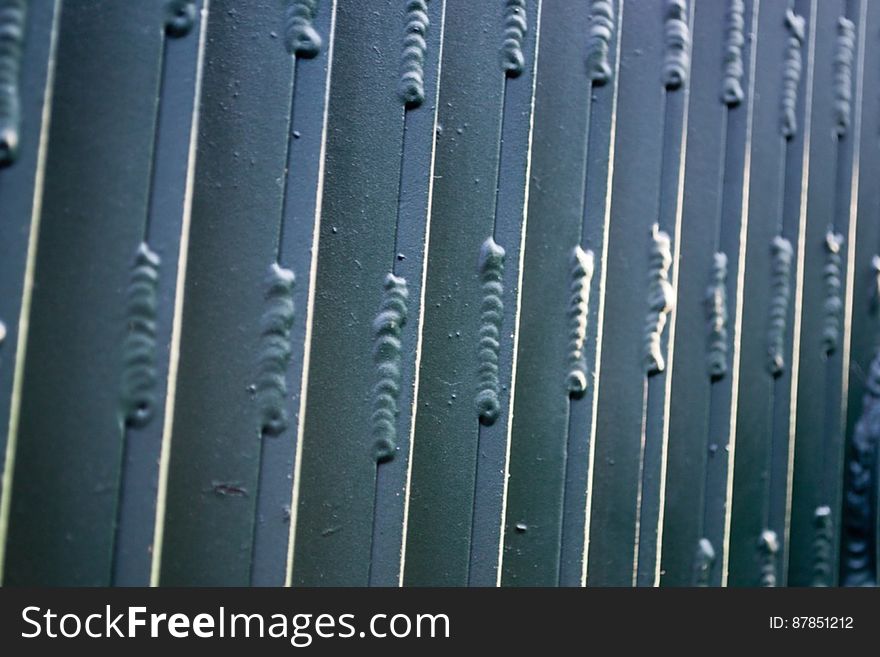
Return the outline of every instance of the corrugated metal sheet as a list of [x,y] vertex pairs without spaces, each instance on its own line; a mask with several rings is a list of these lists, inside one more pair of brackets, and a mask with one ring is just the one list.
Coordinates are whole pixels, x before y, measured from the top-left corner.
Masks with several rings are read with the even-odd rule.
[[103,585],[797,586],[877,583],[880,255],[880,126],[880,6],[866,0],[486,0],[142,0],[0,0],[0,421],[3,426],[0,564],[6,584]]

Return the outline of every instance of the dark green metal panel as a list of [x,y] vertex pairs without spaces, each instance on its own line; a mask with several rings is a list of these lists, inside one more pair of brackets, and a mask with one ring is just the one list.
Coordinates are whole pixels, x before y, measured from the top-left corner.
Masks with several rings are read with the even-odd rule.
[[[193,3],[191,12],[182,15],[170,14],[166,16],[158,111],[149,194],[147,219],[143,234],[144,251],[133,257],[127,300],[129,307],[148,310],[148,314],[130,322],[130,337],[126,344],[126,378],[133,393],[126,403],[126,422],[115,533],[112,581],[114,585],[146,585],[150,582],[160,458],[175,301],[178,259],[187,180],[197,68],[202,3]],[[142,254],[155,254],[156,268]],[[140,341],[150,333],[156,338],[150,342]],[[172,11],[175,5],[172,1],[165,6]],[[143,296],[146,291],[155,296]]]
[[[568,373],[570,398],[560,562],[560,585],[583,584],[586,574],[586,550],[593,458],[594,432],[597,396],[595,380],[599,365],[599,338],[603,315],[608,222],[610,218],[609,187],[614,160],[613,139],[618,99],[617,82],[619,75],[619,17],[615,23],[615,31],[609,40],[607,68],[593,50],[596,46],[604,53],[604,46],[594,41],[602,35],[595,32],[601,25],[595,17],[601,8],[595,1],[591,4],[593,39],[587,43],[591,49],[588,62],[594,82],[590,98],[589,127],[590,132],[587,138],[586,168],[582,214],[584,218],[580,238],[583,248],[593,251],[593,277],[595,294],[591,292],[587,313],[587,327],[582,358],[586,371],[587,389],[580,399],[572,388],[571,350]],[[601,77],[607,77],[602,87],[597,86]],[[616,8],[618,18],[622,11],[622,4]],[[591,382],[590,363],[595,363]],[[568,298],[570,314],[572,296]],[[573,317],[569,314],[569,331]]]
[[721,582],[726,520],[733,363],[736,359],[738,276],[742,251],[743,187],[747,141],[755,97],[752,87],[755,38],[747,38],[753,31],[760,5],[756,2],[733,2],[725,3],[698,3],[695,8],[694,51],[688,120],[688,141],[676,310],[676,350],[672,373],[661,579],[663,586],[717,585]]
[[12,486],[5,569],[6,583],[100,585],[110,581],[123,434],[123,413],[120,402],[123,373],[123,344],[126,332],[126,299],[131,263],[142,238],[146,218],[164,15],[156,3],[124,3],[97,0],[65,3],[61,14],[41,220],[26,357]]
[[[514,339],[519,310],[520,259],[527,193],[531,186],[529,180],[535,71],[538,58],[541,2],[525,3],[519,0],[505,1],[501,54],[502,67],[507,72],[500,139],[493,240],[505,250],[503,272],[492,271],[485,256],[488,242],[484,242],[480,250],[480,274],[482,290],[479,339],[477,357],[479,372],[476,402],[483,418],[479,426],[473,517],[471,523],[471,548],[468,585],[473,586],[492,586],[498,583],[504,518],[509,431],[510,405],[504,403],[505,394],[512,389]],[[491,339],[497,334],[498,343],[496,351],[498,366],[498,419],[489,422],[484,403],[491,381],[493,358],[486,350],[494,348]],[[511,48],[511,41],[517,41],[522,18],[527,31],[522,35],[522,48]],[[500,296],[502,311],[500,319],[497,314],[494,295]],[[494,275],[500,276],[501,292],[493,283]]]
[[12,31],[12,37],[20,48],[8,48],[7,58],[14,59],[13,70],[17,70],[17,89],[5,92],[17,94],[20,109],[18,121],[8,128],[17,145],[14,157],[10,153],[0,169],[0,336],[0,427],[4,428],[0,433],[0,472],[4,472],[8,434],[4,429],[9,426],[12,389],[17,363],[17,347],[19,340],[19,318],[22,304],[26,266],[37,182],[44,107],[47,97],[47,79],[51,54],[53,24],[57,8],[55,2],[42,2],[34,5],[14,21],[21,29]]
[[878,159],[880,9],[868,0],[492,0],[153,0],[141,2],[0,0],[0,178],[0,424],[7,424],[0,503],[0,566],[9,584],[714,586],[876,584],[880,421]]
[[394,272],[408,281],[410,328],[401,335],[401,350],[409,365],[401,371],[401,387],[398,402],[398,457],[381,465],[377,471],[376,499],[370,567],[370,585],[399,585],[400,578],[410,445],[408,438],[412,429],[417,347],[420,333],[422,279],[425,261],[427,217],[429,210],[437,109],[436,99],[445,11],[445,2],[431,2],[427,7],[428,24],[426,42],[426,56],[421,64],[422,84],[413,94],[412,83],[417,77],[419,67],[414,65],[412,50],[408,46],[423,20],[419,12],[423,7],[407,2],[405,49],[401,55],[401,79],[398,92],[407,103],[403,141]]
[[838,534],[843,447],[842,394],[842,347],[848,340],[843,314],[849,243],[853,146],[861,111],[852,105],[852,96],[861,79],[862,64],[856,61],[858,37],[863,21],[863,2],[855,1],[822,3],[817,22],[823,28],[816,40],[808,179],[807,216],[804,243],[803,293],[801,306],[796,418],[792,487],[789,556],[789,584],[795,586],[836,584],[838,568],[837,547],[833,537]]
[[170,450],[159,579],[162,584],[243,585],[250,583],[261,441],[293,439],[289,425],[292,403],[287,369],[290,353],[291,274],[278,259],[294,59],[288,51],[288,40],[302,35],[296,30],[285,30],[285,6],[280,1],[241,3],[219,0],[211,2],[208,18],[193,195],[175,406],[170,440],[165,448]]
[[[293,555],[293,582],[298,585],[397,585],[410,421],[411,388],[413,384],[431,155],[434,137],[434,106],[443,4],[440,0],[428,4],[396,2],[338,2],[333,73],[329,99],[327,144],[302,451],[299,468],[296,538]],[[422,52],[414,69],[407,58],[405,35],[415,32],[428,38],[413,45]]]
[[601,271],[606,222],[606,199],[610,136],[616,88],[617,23],[621,2],[578,3],[578,11],[562,11],[562,3],[546,0],[542,3],[541,54],[538,62],[527,230],[525,237],[517,353],[517,379],[513,411],[502,580],[502,585],[580,585],[582,578],[590,438],[596,388],[590,383],[596,368],[597,315],[601,306]]
[[737,407],[729,556],[729,584],[743,586],[784,584],[790,445],[789,408],[793,351],[792,328],[797,299],[802,211],[801,202],[804,137],[810,131],[809,115],[804,111],[811,88],[816,3],[804,1],[788,7],[781,3],[763,7],[758,22],[757,66],[755,84],[756,98],[769,100],[756,103],[752,133],[749,200]]
[[666,328],[674,300],[675,271],[671,260],[679,231],[678,185],[689,70],[690,22],[693,17],[688,3],[657,2],[637,11],[622,9],[620,74],[606,280],[596,423],[595,470],[593,478],[587,575],[587,585],[616,585],[653,584],[658,568],[663,463],[666,445],[666,356],[666,342],[674,328]]
[[[320,164],[325,137],[326,98],[330,64],[330,47],[335,9],[331,1],[317,7],[311,23],[313,32],[302,31],[307,38],[300,39],[294,51],[292,106],[286,135],[287,151],[281,230],[278,246],[278,262],[295,273],[296,279],[291,295],[294,311],[289,333],[290,358],[286,373],[288,404],[289,428],[279,435],[269,435],[262,441],[251,575],[252,585],[281,585],[287,581],[292,491],[304,357],[316,208],[319,198]],[[289,39],[296,24],[290,20],[309,7],[303,3],[287,2],[286,29],[285,35]]]
[[492,11],[480,3],[448,0],[445,13],[444,42],[458,45],[445,48],[442,54],[433,192],[425,290],[425,305],[404,558],[404,585],[493,585],[497,577],[513,344],[509,337],[514,329],[533,78],[535,62],[538,2],[500,1]]

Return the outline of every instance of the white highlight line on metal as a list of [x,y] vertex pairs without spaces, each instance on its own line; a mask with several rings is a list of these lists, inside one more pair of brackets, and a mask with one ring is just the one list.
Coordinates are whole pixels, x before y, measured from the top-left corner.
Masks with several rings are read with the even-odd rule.
[[408,518],[411,490],[412,468],[414,448],[420,374],[420,364],[422,351],[426,281],[427,277],[427,259],[429,251],[436,149],[436,138],[439,114],[439,102],[440,80],[442,68],[446,5],[444,1],[441,18],[438,58],[437,79],[435,94],[433,132],[435,136],[432,147],[426,216],[425,244],[423,254],[419,309],[419,328],[417,338],[414,367],[413,400],[411,412],[409,456],[407,466],[407,473],[404,492],[404,507],[398,582],[399,587],[403,587],[408,529]]
[[534,50],[529,118],[528,143],[527,147],[523,209],[517,278],[514,340],[512,350],[512,364],[507,426],[500,523],[499,543],[496,578],[496,588],[501,586],[504,547],[505,543],[505,523],[507,504],[513,416],[515,400],[520,317],[521,315],[522,287],[524,256],[528,218],[528,210],[531,174],[531,166],[537,74],[537,65],[540,54],[540,34],[542,7],[542,0],[539,0],[537,9],[536,36]]
[[797,406],[799,359],[801,336],[803,283],[810,157],[812,105],[815,62],[815,52],[817,0],[812,0],[810,27],[807,47],[808,63],[805,84],[805,112],[803,132],[804,136],[802,163],[801,192],[799,202],[799,209],[796,270],[795,275],[795,290],[793,314],[789,417],[789,433],[786,478],[786,496],[784,520],[782,565],[779,575],[779,581],[784,584],[787,580],[789,553],[790,524],[793,486],[793,472]]
[[[668,452],[669,427],[674,359],[675,331],[678,303],[676,303],[670,312],[667,342],[667,369],[664,375],[664,398],[662,422],[661,453],[657,533],[655,555],[655,570],[653,586],[657,587],[660,583],[663,530],[665,511],[665,501]],[[685,86],[682,90],[683,96],[683,117],[681,127],[678,180],[673,239],[672,285],[677,298],[679,288],[678,284],[680,267],[680,247],[688,138],[690,87],[691,75],[688,75]],[[689,25],[690,34],[694,33],[695,14],[699,3],[693,3],[690,8]]]
[[27,255],[18,328],[15,365],[10,404],[10,413],[4,470],[0,487],[0,586],[3,582],[7,538],[17,440],[20,418],[21,398],[26,354],[39,232],[41,220],[43,192],[54,83],[57,45],[61,8],[61,0],[55,0],[49,47],[47,71],[38,148]]
[[309,287],[307,305],[306,324],[303,351],[303,367],[300,387],[301,393],[297,429],[297,439],[290,511],[290,531],[288,544],[285,580],[284,586],[291,587],[294,562],[294,548],[298,510],[300,478],[306,409],[308,393],[308,379],[310,364],[311,340],[313,323],[317,265],[319,254],[319,241],[322,209],[329,108],[329,99],[332,75],[337,5],[337,0],[333,0],[327,57],[328,63],[324,97],[323,120],[317,181],[314,228],[312,240]]
[[[859,25],[856,66],[857,76],[855,81],[853,130],[852,135],[853,153],[849,215],[848,220],[846,279],[845,288],[841,368],[841,403],[839,423],[839,429],[842,440],[841,450],[845,449],[850,371],[850,363],[852,328],[852,310],[854,295],[854,276],[857,233],[861,132],[862,124],[862,106],[864,90],[867,8],[867,0],[862,0],[859,15]],[[843,482],[845,459],[840,457],[837,481]],[[837,579],[836,574],[833,579],[836,584]],[[840,518],[836,526],[840,527]]]
[[165,410],[159,468],[159,472],[150,579],[150,586],[159,586],[167,495],[167,489],[177,384],[186,275],[196,159],[206,36],[210,0],[205,0],[201,11],[195,85],[182,219],[175,294],[175,301],[169,359],[169,371],[166,393]]
[[611,204],[616,148],[616,128],[621,50],[621,31],[624,7],[624,0],[619,0],[616,39],[615,68],[613,76],[614,89],[612,94],[611,121],[609,139],[608,172],[606,182],[606,194],[604,206],[602,255],[600,265],[600,276],[598,284],[596,352],[593,370],[593,385],[588,463],[589,467],[586,495],[583,557],[582,562],[581,586],[586,587],[587,581],[592,502],[592,487],[595,468],[594,463],[598,409],[598,395],[595,384],[600,380],[602,346],[604,329],[605,287],[608,250],[608,237],[610,226]]
[[[750,42],[749,87],[747,91],[747,108],[744,165],[742,191],[741,220],[737,269],[735,320],[731,328],[732,336],[731,399],[728,441],[728,460],[723,543],[722,550],[721,586],[727,586],[729,558],[729,545],[731,526],[731,509],[733,493],[737,415],[740,367],[741,335],[744,295],[745,261],[747,246],[753,125],[757,38],[752,38]],[[757,35],[760,0],[754,0],[750,34]]]

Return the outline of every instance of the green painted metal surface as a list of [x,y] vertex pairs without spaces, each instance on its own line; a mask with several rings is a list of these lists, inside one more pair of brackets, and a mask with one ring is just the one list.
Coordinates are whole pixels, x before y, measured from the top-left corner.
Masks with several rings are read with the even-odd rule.
[[0,0],[0,425],[0,569],[5,585],[768,586],[876,585],[878,572],[878,440],[880,436],[878,157],[880,9],[868,0],[492,0],[154,0],[144,2]]

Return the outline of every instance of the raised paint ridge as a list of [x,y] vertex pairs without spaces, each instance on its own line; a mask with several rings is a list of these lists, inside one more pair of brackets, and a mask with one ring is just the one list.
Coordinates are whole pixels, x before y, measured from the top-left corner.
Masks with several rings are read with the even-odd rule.
[[771,294],[769,317],[768,342],[768,369],[775,378],[783,373],[785,367],[784,344],[790,294],[790,279],[793,251],[790,242],[781,236],[776,236],[772,243]]
[[165,32],[170,36],[179,38],[188,34],[192,29],[195,23],[197,12],[196,4],[195,0],[166,0],[165,7]]
[[397,446],[397,431],[398,401],[400,393],[401,367],[401,333],[407,318],[407,307],[408,291],[406,279],[390,273],[385,277],[383,297],[379,311],[373,322],[374,344],[373,357],[376,367],[377,381],[372,390],[373,403],[372,424],[373,456],[377,462],[385,462],[394,458]]
[[672,264],[671,241],[669,235],[654,224],[652,230],[652,238],[650,246],[649,265],[648,312],[646,318],[644,336],[644,356],[647,375],[662,372],[665,368],[661,339],[668,317],[675,304],[675,292],[669,280],[669,270]]
[[482,289],[481,315],[479,335],[480,339],[478,354],[479,370],[476,406],[481,421],[485,424],[493,424],[498,418],[500,411],[500,391],[499,368],[500,334],[504,311],[503,300],[503,277],[505,250],[490,237],[483,242],[480,254],[480,274]]
[[401,58],[401,76],[398,89],[399,96],[407,108],[417,108],[423,103],[425,94],[424,83],[424,62],[427,49],[426,39],[429,23],[427,0],[407,0],[406,7],[403,47]]
[[826,251],[826,261],[823,271],[826,297],[823,305],[824,319],[822,338],[823,351],[827,354],[832,354],[837,348],[840,341],[843,302],[842,301],[842,257],[841,250],[844,239],[841,234],[828,231],[825,241]]
[[665,47],[665,52],[663,68],[663,82],[667,89],[673,90],[679,88],[686,82],[690,67],[690,54],[691,38],[688,20],[688,9],[686,0],[667,0],[666,4],[664,25]]
[[127,425],[139,427],[145,426],[153,417],[156,402],[155,389],[158,380],[157,367],[157,319],[158,301],[157,294],[159,279],[160,257],[143,242],[137,249],[126,294],[126,332],[123,342],[123,365],[122,398],[124,418]]
[[584,348],[586,336],[589,307],[591,280],[594,272],[594,256],[591,250],[584,251],[579,245],[573,249],[571,258],[572,262],[569,313],[569,325],[570,329],[569,338],[569,373],[567,379],[569,392],[575,395],[583,394],[587,387],[587,370],[586,357]]
[[259,362],[256,395],[259,409],[262,435],[277,436],[284,432],[289,425],[287,369],[291,358],[292,348],[290,333],[294,319],[293,291],[295,283],[294,273],[289,269],[273,262],[265,279],[265,306],[261,321],[261,332],[259,350]]
[[0,0],[0,167],[14,163],[18,152],[21,115],[20,100],[20,72],[27,5],[26,0]]
[[833,526],[830,506],[823,505],[816,508],[814,515],[814,535],[812,543],[813,563],[813,569],[812,586],[822,587],[831,585],[833,545]]
[[781,133],[787,140],[794,137],[798,129],[796,112],[799,88],[802,70],[802,55],[801,51],[805,36],[805,18],[794,13],[793,9],[787,9],[785,22],[789,33],[786,45],[783,67],[783,74],[781,108]]
[[710,584],[711,571],[714,565],[716,556],[714,548],[711,543],[707,538],[701,538],[698,542],[697,550],[695,555],[694,568],[693,585],[699,587],[708,587]]
[[288,0],[284,32],[286,46],[289,52],[295,56],[308,59],[318,55],[322,46],[322,40],[312,24],[318,8],[318,0]]
[[523,42],[527,29],[526,0],[505,0],[504,15],[504,28],[503,41],[501,49],[501,62],[502,68],[507,76],[512,77],[519,76],[523,71],[525,62],[523,50]]
[[837,36],[833,70],[834,109],[835,113],[836,132],[840,138],[845,136],[849,128],[851,119],[852,85],[852,76],[856,38],[856,33],[854,23],[846,17],[841,16],[838,20]]
[[587,62],[589,75],[594,84],[601,85],[611,79],[612,73],[609,58],[610,44],[613,39],[615,30],[615,15],[614,2],[610,0],[591,0],[590,9],[590,16],[587,45]]
[[723,378],[727,371],[728,339],[728,317],[726,283],[728,264],[727,255],[721,252],[716,252],[713,257],[710,285],[707,290],[706,297],[707,323],[708,323],[707,370],[711,379],[716,380]]
[[778,582],[778,576],[777,557],[780,547],[778,536],[773,530],[765,529],[761,534],[758,542],[760,569],[760,586],[765,587],[776,587]]
[[744,97],[742,83],[744,75],[743,50],[745,42],[744,30],[745,26],[745,5],[743,0],[729,0],[726,19],[724,54],[724,70],[721,97],[723,103],[731,107],[740,104]]
[[876,544],[877,486],[877,452],[880,435],[880,351],[873,358],[865,384],[865,390],[862,400],[861,414],[854,430],[846,464],[843,522],[841,548],[841,586],[877,586]]

